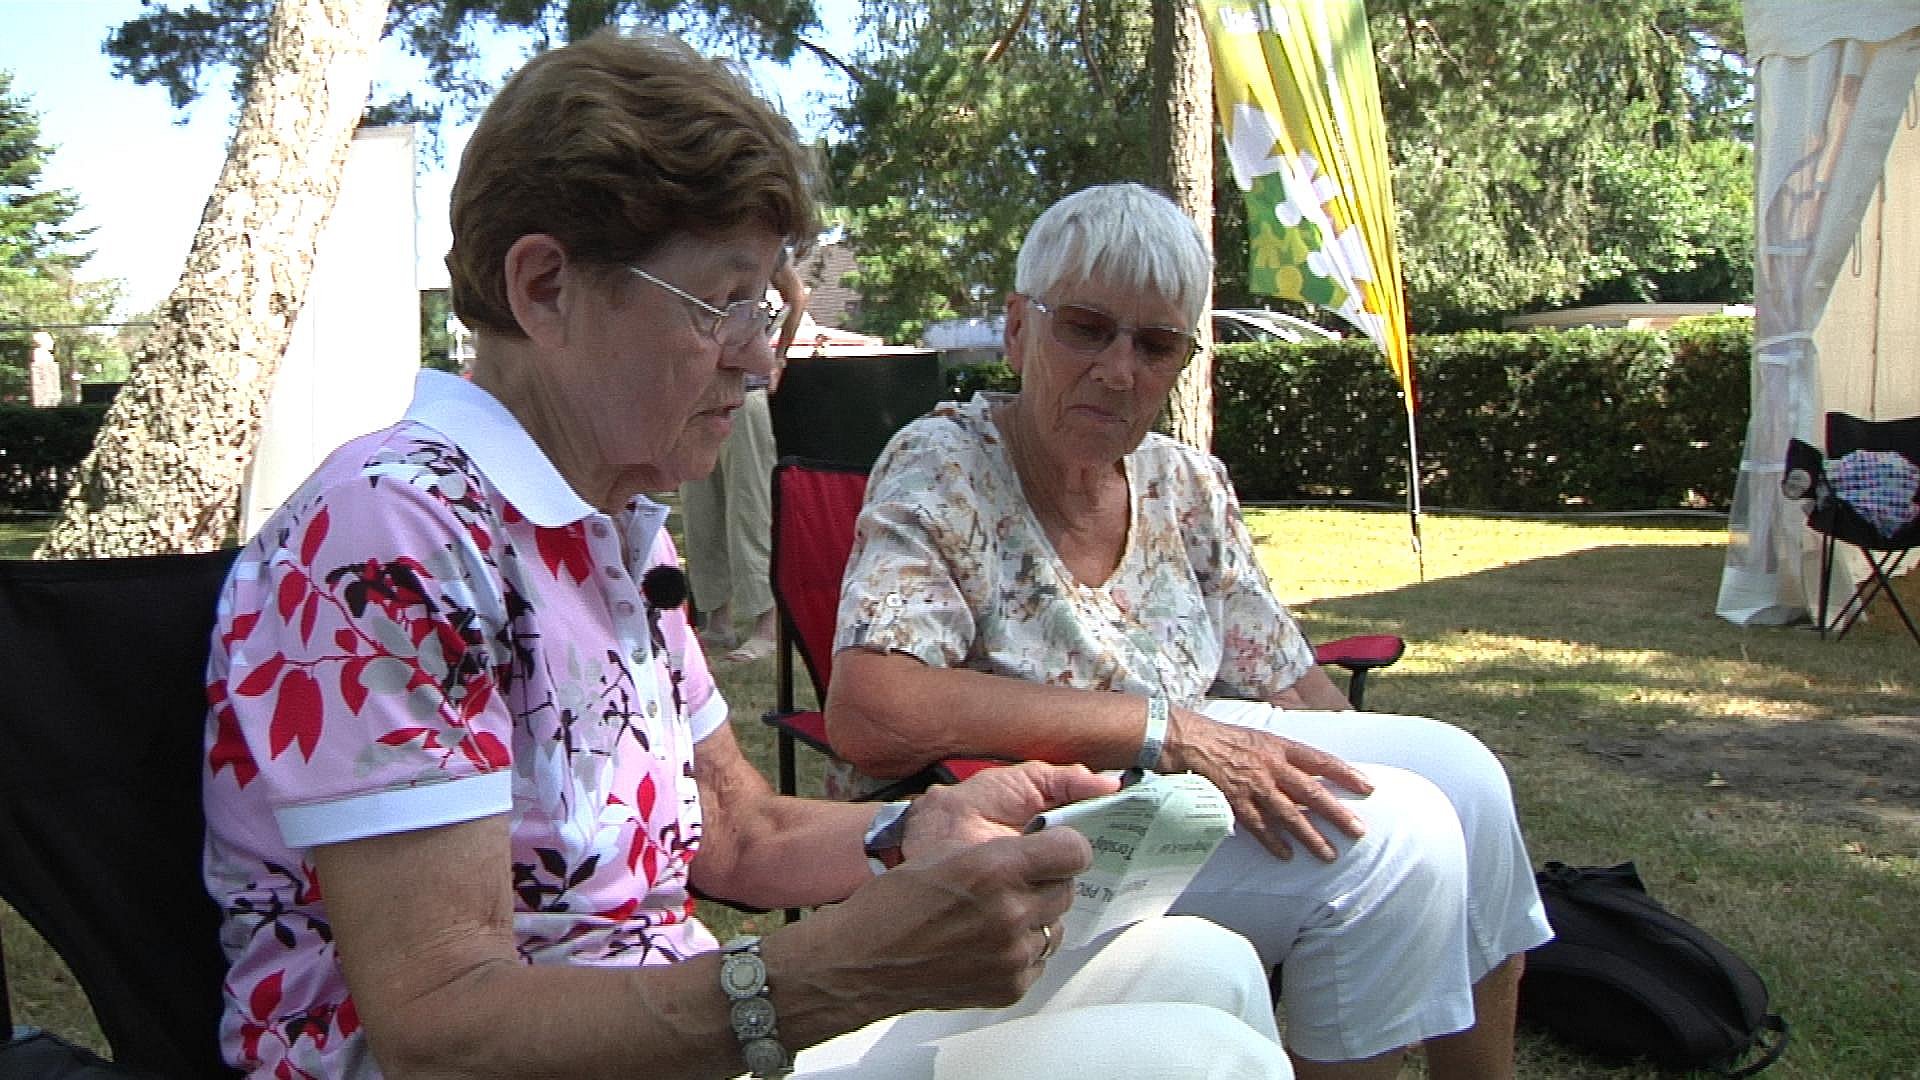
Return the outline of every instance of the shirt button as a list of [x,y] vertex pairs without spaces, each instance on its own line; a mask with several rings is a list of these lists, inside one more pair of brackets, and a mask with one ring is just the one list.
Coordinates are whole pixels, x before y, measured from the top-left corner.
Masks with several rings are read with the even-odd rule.
[[885,603],[887,607],[897,609],[904,607],[905,601],[903,596],[897,592],[890,592],[885,598]]
[[609,565],[603,568],[608,577],[614,579],[620,579],[623,575],[623,569],[617,566]]
[[592,533],[594,537],[604,539],[610,535],[610,531],[608,527],[605,523],[596,522],[592,527]]
[[623,616],[631,616],[635,613],[635,609],[634,605],[627,601],[621,601],[616,604],[617,613]]
[[632,651],[630,655],[632,662],[637,665],[644,665],[647,661],[647,651],[642,647],[636,646]]
[[650,700],[647,704],[646,713],[649,719],[657,718],[658,712],[658,702]]

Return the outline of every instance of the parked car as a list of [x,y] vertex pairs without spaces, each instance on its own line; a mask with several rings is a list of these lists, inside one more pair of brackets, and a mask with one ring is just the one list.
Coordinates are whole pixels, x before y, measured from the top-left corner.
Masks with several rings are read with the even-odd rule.
[[1213,309],[1211,316],[1212,333],[1215,344],[1237,344],[1279,340],[1294,344],[1339,340],[1342,334],[1297,317],[1263,309]]

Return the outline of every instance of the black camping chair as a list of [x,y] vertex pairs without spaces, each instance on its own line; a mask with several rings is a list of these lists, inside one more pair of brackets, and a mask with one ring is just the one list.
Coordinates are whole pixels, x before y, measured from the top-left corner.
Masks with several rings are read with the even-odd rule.
[[[1829,412],[1824,452],[1796,438],[1789,443],[1783,483],[1788,496],[1805,500],[1809,526],[1822,535],[1818,624],[1823,638],[1831,628],[1839,630],[1834,640],[1842,639],[1877,596],[1884,594],[1916,642],[1920,644],[1920,631],[1889,580],[1913,550],[1920,547],[1920,507],[1890,536],[1835,491],[1830,473],[1831,465],[1854,451],[1898,452],[1920,467],[1920,417],[1882,421],[1864,420],[1844,413]],[[1856,586],[1830,622],[1828,618],[1829,588],[1836,550],[1841,543],[1854,547],[1866,560],[1870,572]]]
[[[204,676],[218,593],[235,552],[53,562],[0,561],[0,667],[8,691],[0,700],[0,896],[23,916],[69,966],[87,996],[113,1053],[113,1067],[45,1032],[0,1043],[0,1080],[73,1076],[149,1076],[185,1080],[235,1076],[221,1061],[217,1041],[225,963],[217,943],[218,910],[202,886],[201,756],[206,712]],[[15,1034],[5,992],[4,957],[0,957],[0,1034]]]
[[769,400],[770,420],[778,455],[870,467],[898,429],[933,408],[947,393],[936,353],[914,351],[894,355],[796,357],[787,364],[778,390]]

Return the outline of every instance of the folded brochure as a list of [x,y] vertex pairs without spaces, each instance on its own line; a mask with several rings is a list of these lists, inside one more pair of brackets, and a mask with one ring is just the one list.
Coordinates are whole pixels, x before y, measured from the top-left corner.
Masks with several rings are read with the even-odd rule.
[[1191,773],[1166,775],[1146,773],[1140,780],[1116,792],[1059,807],[1033,818],[1026,831],[1065,825],[1080,831],[1093,847],[1093,865],[1076,880],[1073,904],[1063,919],[1064,948],[1076,948],[1108,932],[1140,920],[1164,914],[1233,827],[1232,812],[1221,792],[1202,775]]

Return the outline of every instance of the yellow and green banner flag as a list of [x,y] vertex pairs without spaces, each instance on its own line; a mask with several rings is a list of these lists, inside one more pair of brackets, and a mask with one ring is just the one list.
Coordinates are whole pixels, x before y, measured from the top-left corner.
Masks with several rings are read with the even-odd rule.
[[1257,293],[1297,300],[1338,313],[1378,345],[1402,389],[1410,415],[1415,403],[1385,135],[1363,0],[1198,0],[1210,44],[1218,109],[1233,175],[1247,202],[1251,245],[1250,289]]
[[1402,391],[1408,435],[1408,501],[1413,549],[1421,564],[1419,471],[1415,416],[1417,409],[1383,118],[1363,0],[1197,0],[1210,45],[1217,105],[1233,175],[1247,203],[1250,238],[1249,290],[1331,309],[1378,345]]

